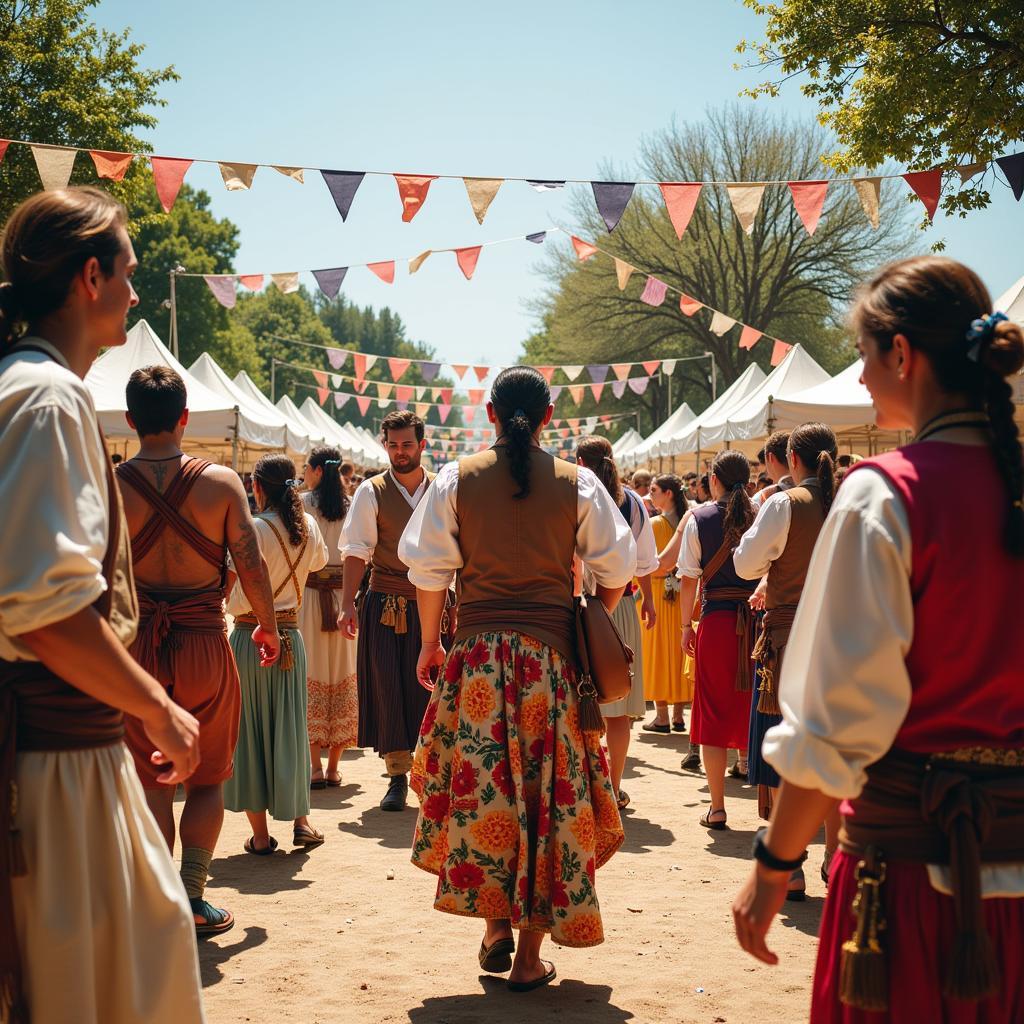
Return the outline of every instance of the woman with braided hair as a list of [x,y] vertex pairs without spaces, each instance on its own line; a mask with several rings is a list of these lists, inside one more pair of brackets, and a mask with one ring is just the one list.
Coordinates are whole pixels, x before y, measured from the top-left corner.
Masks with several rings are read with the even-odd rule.
[[[840,850],[833,859],[822,924],[811,1010],[812,1024],[870,1021],[944,1020],[1006,1024],[1024,1019],[1020,966],[1024,956],[1024,671],[1017,638],[1024,577],[1024,467],[1008,378],[1024,367],[1024,332],[992,306],[978,275],[953,260],[928,255],[886,266],[862,289],[851,318],[879,428],[914,431],[914,443],[855,465],[846,477],[819,535],[788,644],[779,689],[782,723],[767,734],[763,753],[783,777],[771,823],[754,844],[758,863],[732,909],[742,948],[766,963],[777,962],[764,937],[785,896],[787,880],[826,813],[838,803],[843,817]],[[973,497],[969,505],[947,501],[951,476]]]

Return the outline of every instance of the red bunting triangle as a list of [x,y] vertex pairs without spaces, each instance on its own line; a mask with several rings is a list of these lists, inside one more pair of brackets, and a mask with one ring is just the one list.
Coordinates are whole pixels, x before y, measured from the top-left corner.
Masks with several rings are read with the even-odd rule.
[[469,368],[469,364],[450,364],[458,379],[462,380]]
[[924,204],[930,221],[932,220],[936,211],[941,193],[942,181],[942,172],[940,168],[931,170],[907,173],[902,176],[911,188]]
[[481,384],[486,378],[490,370],[490,366],[474,366],[473,369],[478,380]]
[[653,360],[644,362],[641,364],[648,375],[652,375],[660,369],[661,364],[661,360]]
[[352,356],[355,376],[360,382],[364,378],[367,372],[376,362],[377,356],[353,351]]
[[780,365],[793,346],[780,340],[776,340],[774,346],[770,362],[773,367]]
[[593,256],[598,250],[596,246],[575,236],[570,236],[571,242],[575,250],[579,260],[583,261]]
[[552,366],[537,366],[535,368],[544,378],[549,386],[552,382],[556,367]]
[[479,405],[483,400],[485,392],[484,389],[468,389],[468,399],[471,405]]
[[330,389],[323,387],[317,387],[317,393],[319,404],[323,406],[330,394]]
[[602,381],[602,383],[591,383],[589,386],[594,398],[595,402],[599,402],[605,385]]
[[455,250],[458,265],[467,280],[471,279],[476,268],[482,246],[477,246],[473,247],[468,247]]
[[370,270],[383,281],[389,284],[393,283],[395,275],[395,265],[394,261],[385,261],[366,265]]
[[368,396],[356,396],[356,402],[361,414],[365,416],[373,400]]
[[410,402],[416,389],[410,386],[400,386],[396,388],[396,399],[399,403]]
[[681,295],[679,304],[681,312],[687,316],[691,316],[703,307],[702,303],[685,295]]
[[394,175],[403,206],[402,221],[409,223],[419,211],[425,201],[431,182],[437,178],[432,175],[399,175]]
[[323,389],[327,389],[328,377],[327,372],[314,370],[313,375],[319,387]]
[[100,151],[93,151],[88,151],[93,160],[98,177],[119,181],[123,180],[128,169],[134,157],[131,153],[127,153]]
[[193,161],[189,159],[158,157],[150,157],[156,191],[165,212],[169,212],[173,206],[182,185],[184,176],[191,165]]
[[442,388],[440,391],[440,398],[442,403],[448,405],[452,405],[453,389],[449,388]]
[[238,279],[241,285],[252,291],[257,291],[262,288],[264,281],[264,274],[256,274],[254,275],[241,275]]
[[802,181],[788,182],[788,186],[791,192],[795,209],[809,235],[813,235],[818,225],[829,184],[827,180],[818,181]]
[[739,343],[739,349],[751,349],[762,336],[762,332],[750,326],[743,325]]
[[393,381],[397,382],[400,380],[411,364],[412,360],[392,357],[388,357],[389,370]]
[[695,208],[702,187],[700,183],[661,183],[660,187],[670,220],[680,240],[689,223]]

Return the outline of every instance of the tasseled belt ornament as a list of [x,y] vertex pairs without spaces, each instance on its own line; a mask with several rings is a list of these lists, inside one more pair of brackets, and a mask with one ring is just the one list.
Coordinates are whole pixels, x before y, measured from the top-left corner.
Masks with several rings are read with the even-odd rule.
[[380,624],[392,627],[397,635],[408,633],[407,612],[408,599],[402,596],[386,594],[380,621]]

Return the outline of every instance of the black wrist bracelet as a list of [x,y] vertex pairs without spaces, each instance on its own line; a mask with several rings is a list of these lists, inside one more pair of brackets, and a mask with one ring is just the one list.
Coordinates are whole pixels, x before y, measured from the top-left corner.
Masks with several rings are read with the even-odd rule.
[[808,855],[806,850],[797,858],[793,860],[783,860],[774,855],[768,848],[764,839],[767,828],[760,828],[754,837],[752,853],[755,859],[769,869],[782,872],[793,872],[802,866]]

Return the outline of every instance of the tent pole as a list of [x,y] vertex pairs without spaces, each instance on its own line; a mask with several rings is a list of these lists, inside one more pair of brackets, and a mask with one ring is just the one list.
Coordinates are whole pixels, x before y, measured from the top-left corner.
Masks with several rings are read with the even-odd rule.
[[276,404],[276,358],[272,356],[271,359],[271,402]]
[[767,431],[769,435],[773,432],[774,428],[773,403],[773,396],[769,396],[768,403]]
[[170,324],[170,346],[172,354],[176,359],[179,355],[178,348],[177,316],[176,303],[176,276],[178,269],[177,265],[169,271],[169,296]]
[[234,416],[232,446],[232,459],[231,468],[237,472],[238,458],[239,411],[239,408],[236,404],[234,408]]

